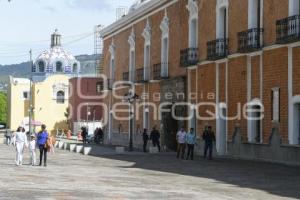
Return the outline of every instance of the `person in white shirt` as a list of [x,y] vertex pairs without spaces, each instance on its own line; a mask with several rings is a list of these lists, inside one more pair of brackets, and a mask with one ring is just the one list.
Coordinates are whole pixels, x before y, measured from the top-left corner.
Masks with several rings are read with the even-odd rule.
[[184,159],[185,150],[186,142],[186,133],[182,127],[178,132],[176,136],[177,141],[178,145],[177,150],[177,158],[179,158],[181,152],[181,159]]
[[27,136],[25,132],[25,129],[21,127],[20,126],[15,134],[14,145],[15,147],[16,145],[16,165],[18,166],[22,165],[23,159],[23,153],[25,148],[28,144],[27,140]]
[[29,147],[31,159],[31,165],[34,166],[36,165],[36,144],[35,135],[31,135],[31,140],[29,144]]

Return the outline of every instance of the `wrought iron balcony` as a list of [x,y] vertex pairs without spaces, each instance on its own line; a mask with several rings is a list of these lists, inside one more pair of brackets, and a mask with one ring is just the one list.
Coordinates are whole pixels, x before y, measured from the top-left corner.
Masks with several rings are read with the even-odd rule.
[[254,29],[249,29],[245,31],[241,32],[238,33],[238,51],[241,53],[243,53],[255,51],[262,48],[261,40],[261,36],[263,32],[263,29],[259,28],[252,28]]
[[149,78],[150,76],[149,71],[150,73],[149,68],[150,67],[144,67],[146,68],[141,68],[136,70],[136,80],[135,78],[136,83],[141,83],[148,82],[150,78]]
[[123,81],[129,81],[129,72],[123,72]]
[[139,68],[141,69],[137,69],[136,72],[136,80],[135,78],[136,82],[136,83],[140,83],[144,82],[144,68]]
[[144,75],[143,73],[144,82],[148,82],[150,79],[150,67],[146,66],[148,67],[144,67]]
[[298,41],[300,40],[300,15],[296,15],[294,16],[293,16],[278,20],[276,23],[276,31],[277,35],[276,38],[276,42],[279,44],[283,44]]
[[198,48],[190,48],[182,50],[180,52],[180,63],[182,67],[187,67],[195,65],[199,62],[198,52]]
[[168,79],[168,69],[169,63],[157,63],[159,64],[154,64],[153,67],[152,75],[152,79],[155,80]]
[[207,42],[207,59],[210,60],[216,60],[221,59],[227,57],[228,53],[228,38],[222,38],[224,39],[219,39]]

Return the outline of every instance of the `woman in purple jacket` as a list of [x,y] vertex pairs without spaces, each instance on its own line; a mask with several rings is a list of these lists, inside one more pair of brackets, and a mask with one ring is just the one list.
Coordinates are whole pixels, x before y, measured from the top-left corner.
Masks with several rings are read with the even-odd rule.
[[46,126],[44,124],[41,126],[42,130],[38,133],[37,138],[37,144],[39,148],[40,152],[40,161],[39,166],[42,166],[42,161],[44,156],[44,165],[46,168],[47,164],[47,145],[46,147],[47,140],[49,136],[46,130]]

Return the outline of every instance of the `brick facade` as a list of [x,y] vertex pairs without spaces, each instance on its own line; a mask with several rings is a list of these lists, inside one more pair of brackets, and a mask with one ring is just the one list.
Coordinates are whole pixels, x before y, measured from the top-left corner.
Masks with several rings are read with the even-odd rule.
[[[276,45],[276,20],[288,17],[289,9],[288,1],[263,0],[262,7],[263,47],[243,54],[238,54],[238,32],[248,30],[248,0],[228,0],[228,21],[229,55],[220,60],[212,61],[207,61],[207,42],[216,39],[217,5],[220,0],[200,0],[196,1],[198,9],[198,48],[199,60],[198,64],[185,67],[180,66],[181,50],[188,48],[189,44],[189,12],[187,8],[188,0],[162,0],[157,7],[145,11],[145,17],[139,18],[134,18],[138,11],[131,13],[123,19],[125,23],[117,25],[118,29],[112,30],[114,24],[103,31],[104,43],[104,72],[109,78],[110,70],[110,56],[109,47],[113,42],[116,48],[115,55],[115,80],[122,80],[122,73],[128,71],[129,59],[129,47],[128,38],[133,30],[135,37],[135,65],[136,69],[143,67],[144,63],[144,39],[142,34],[148,20],[151,27],[151,41],[150,66],[161,62],[161,37],[162,33],[160,25],[165,15],[169,18],[169,76],[167,80],[153,81],[135,85],[136,94],[148,93],[150,98],[144,101],[158,104],[162,102],[153,100],[153,94],[162,92],[162,84],[171,82],[179,77],[184,77],[186,81],[185,86],[186,101],[193,103],[224,103],[227,107],[226,112],[229,117],[237,116],[238,110],[238,104],[241,103],[241,110],[248,101],[256,100],[264,106],[264,118],[261,122],[261,137],[259,143],[268,143],[274,126],[278,126],[280,135],[284,144],[289,144],[289,117],[289,109],[288,60],[293,57],[292,64],[293,68],[292,75],[293,79],[292,83],[293,87],[292,97],[300,93],[299,78],[299,45],[294,43]],[[227,129],[218,134],[226,134],[228,142],[232,140],[235,130],[239,127],[244,144],[249,142],[249,122],[244,117],[227,121]],[[280,122],[272,122],[272,88],[280,88],[279,107]],[[199,137],[205,126],[211,125],[214,130],[218,129],[216,120],[197,120],[197,130]],[[129,133],[128,121],[118,122],[114,121],[113,131],[117,133],[120,122],[124,134]],[[153,109],[149,107],[149,129],[154,125],[161,127],[162,121],[154,120]],[[198,115],[203,116],[208,116],[207,111],[215,113],[215,108],[205,105],[198,108]],[[134,130],[143,129],[143,111],[139,110],[140,118],[135,123]],[[115,100],[109,96],[104,100],[110,106]],[[189,93],[197,93],[195,98],[189,99]],[[288,55],[288,47],[293,49],[292,57]],[[185,121],[185,126],[187,129],[189,123]],[[128,89],[124,88],[123,95]],[[177,103],[176,99],[171,103]],[[188,111],[182,114],[186,115]]]

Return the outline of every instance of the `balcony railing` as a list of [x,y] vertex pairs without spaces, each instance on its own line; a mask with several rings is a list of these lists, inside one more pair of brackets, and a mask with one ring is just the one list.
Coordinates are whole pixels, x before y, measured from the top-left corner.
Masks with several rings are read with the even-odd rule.
[[148,67],[144,67],[144,75],[143,73],[144,77],[143,75],[144,81],[144,82],[148,82],[150,79],[150,67],[146,66]]
[[166,79],[168,78],[168,65],[170,64],[166,63],[157,63],[159,64],[155,64],[153,65],[152,74],[153,72],[152,76],[153,80],[157,80]]
[[136,82],[136,83],[140,83],[144,82],[144,68],[139,68],[141,69],[137,69],[136,72],[136,80],[135,78]]
[[141,68],[136,70],[136,77],[135,82],[137,83],[141,83],[148,82],[150,79],[150,68],[148,67],[144,67],[146,68]]
[[228,53],[228,39],[226,38],[222,38],[224,39],[219,39],[211,41],[210,40],[207,44],[207,59],[210,60],[216,60],[221,59],[227,57]]
[[195,65],[199,62],[198,52],[198,48],[190,48],[182,50],[180,52],[180,63],[182,67],[187,67]]
[[238,33],[238,50],[240,53],[244,53],[258,50],[258,49],[262,48],[261,40],[261,36],[263,32],[263,29],[259,28],[255,28],[251,29]]
[[278,20],[276,23],[276,34],[277,32],[276,42],[280,44],[288,43],[293,42],[300,40],[300,15],[297,15],[293,16]]
[[123,81],[129,81],[129,72],[123,72]]

